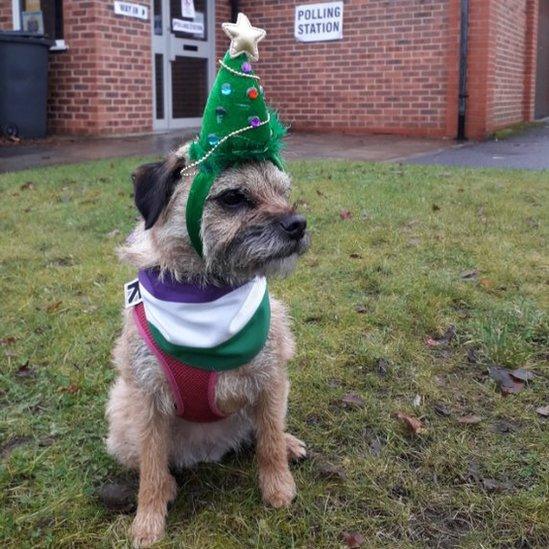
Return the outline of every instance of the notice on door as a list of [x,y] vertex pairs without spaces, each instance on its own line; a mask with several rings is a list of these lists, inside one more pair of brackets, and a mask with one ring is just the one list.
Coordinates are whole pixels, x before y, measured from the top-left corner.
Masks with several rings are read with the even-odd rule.
[[196,17],[195,21],[187,21],[179,19],[173,18],[172,21],[172,28],[173,32],[179,32],[191,34],[198,38],[203,38],[204,34],[204,22],[200,12],[196,12]]
[[320,3],[295,6],[295,18],[294,35],[297,41],[304,42],[312,42],[338,40],[343,38],[343,1]]
[[148,20],[148,7],[138,4],[130,2],[118,1],[114,1],[114,10],[115,14],[127,16],[136,18],[144,20]]

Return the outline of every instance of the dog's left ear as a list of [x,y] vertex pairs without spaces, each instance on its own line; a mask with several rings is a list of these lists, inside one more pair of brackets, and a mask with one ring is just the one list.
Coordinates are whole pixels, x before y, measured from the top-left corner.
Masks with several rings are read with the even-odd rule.
[[132,179],[134,187],[134,199],[137,207],[145,221],[145,229],[149,229],[153,226],[168,203],[173,193],[176,184],[181,178],[180,172],[185,167],[185,159],[175,154],[171,154],[167,159],[161,162],[151,163],[143,165],[136,169],[132,175]]

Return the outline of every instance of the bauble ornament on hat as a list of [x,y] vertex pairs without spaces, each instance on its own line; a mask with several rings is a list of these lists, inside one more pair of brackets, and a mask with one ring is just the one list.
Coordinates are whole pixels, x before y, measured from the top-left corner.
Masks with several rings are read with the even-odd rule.
[[189,148],[190,164],[182,170],[181,175],[187,175],[194,169],[198,170],[192,182],[186,206],[186,223],[190,241],[198,254],[202,255],[201,223],[205,201],[216,178],[224,169],[252,161],[270,161],[283,170],[281,155],[282,141],[286,131],[275,112],[267,107],[259,77],[254,74],[250,61],[257,61],[259,57],[257,43],[267,35],[264,30],[252,26],[246,16],[240,13],[236,23],[223,23],[222,28],[231,39],[230,46],[223,59],[219,60],[220,68],[206,103],[199,135]]

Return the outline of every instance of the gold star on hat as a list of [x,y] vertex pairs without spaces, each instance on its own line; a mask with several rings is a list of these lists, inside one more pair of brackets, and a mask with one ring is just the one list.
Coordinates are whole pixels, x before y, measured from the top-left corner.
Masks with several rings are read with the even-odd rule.
[[247,53],[249,58],[254,61],[258,61],[259,57],[257,43],[266,36],[266,31],[252,26],[246,15],[239,12],[236,23],[223,23],[222,28],[231,40],[229,51],[231,58],[235,58],[242,53]]

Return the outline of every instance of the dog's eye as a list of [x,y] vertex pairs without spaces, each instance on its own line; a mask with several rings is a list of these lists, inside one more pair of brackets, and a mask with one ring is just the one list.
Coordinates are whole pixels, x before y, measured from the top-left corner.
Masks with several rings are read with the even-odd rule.
[[221,194],[218,198],[218,200],[222,206],[229,208],[235,209],[240,207],[250,205],[251,203],[249,199],[244,192],[236,189],[232,189],[225,192]]

